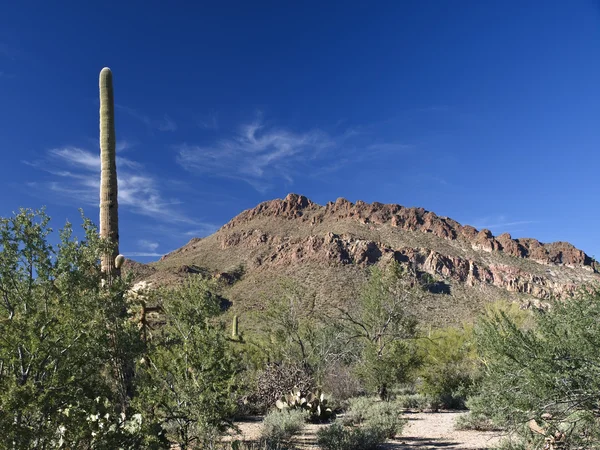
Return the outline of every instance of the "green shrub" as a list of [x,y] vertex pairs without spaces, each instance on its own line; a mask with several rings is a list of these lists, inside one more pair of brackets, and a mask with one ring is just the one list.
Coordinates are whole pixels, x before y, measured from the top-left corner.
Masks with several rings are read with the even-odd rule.
[[154,338],[148,342],[147,358],[151,363],[141,365],[138,370],[139,390],[136,404],[150,416],[161,422],[168,431],[170,439],[182,448],[187,448],[205,440],[214,441],[216,435],[230,427],[230,418],[235,408],[236,379],[237,363],[230,352],[223,329],[213,325],[213,321],[220,313],[220,300],[212,290],[214,286],[202,279],[193,278],[186,281],[182,286],[162,289],[156,295],[159,299],[165,322]]
[[402,408],[400,404],[396,402],[388,402],[376,400],[372,398],[363,397],[349,400],[350,406],[344,418],[344,423],[350,425],[362,425],[368,428],[380,430],[386,438],[391,438],[401,433],[406,421],[402,416]]
[[[83,219],[84,239],[80,240],[72,236],[72,227],[68,223],[60,233],[60,242],[55,246],[48,243],[50,233],[49,218],[44,211],[22,210],[12,218],[0,218],[0,284],[2,288],[2,304],[0,311],[0,424],[1,446],[22,449],[45,448],[152,448],[150,441],[145,439],[145,433],[154,426],[128,405],[131,394],[131,381],[125,369],[141,354],[143,347],[137,328],[130,322],[123,293],[128,286],[123,280],[116,280],[110,287],[102,288],[99,258],[107,246],[99,240],[97,230],[89,220]],[[153,430],[152,441],[162,440],[159,436],[160,430]]]
[[381,430],[377,428],[363,427],[345,427],[341,424],[337,422],[327,427],[322,429],[317,432],[317,442],[320,448],[324,450],[374,450],[385,441],[385,433]]
[[282,411],[275,410],[266,415],[263,422],[263,428],[261,436],[261,441],[265,443],[269,448],[273,448],[287,444],[296,435],[300,433],[303,429],[308,416],[308,412],[301,410],[287,409]]
[[476,380],[478,371],[478,362],[473,335],[473,326],[466,325],[460,328],[450,327],[434,331],[426,338],[418,340],[418,349],[422,359],[422,366],[418,373],[421,382],[418,387],[418,391],[440,407],[450,409],[464,409],[467,392]]
[[367,390],[373,393],[377,392],[384,396],[385,390],[393,388],[396,384],[405,382],[410,378],[412,370],[418,365],[418,359],[413,347],[413,339],[416,335],[418,322],[414,313],[414,306],[418,304],[424,293],[414,272],[394,261],[383,268],[371,266],[369,279],[362,289],[355,304],[340,310],[341,316],[349,341],[356,341],[360,346],[355,372]]
[[429,399],[421,394],[405,394],[396,396],[395,402],[403,408],[408,409],[412,409],[421,410],[430,409],[431,403]]
[[491,314],[482,320],[476,329],[476,335],[479,351],[485,363],[480,389],[481,400],[474,411],[489,416],[493,415],[505,426],[520,430],[519,434],[524,441],[530,440],[532,433],[526,425],[533,418],[548,439],[559,433],[564,433],[566,440],[563,445],[573,448],[600,449],[600,426],[598,396],[600,389],[600,329],[600,291],[596,290],[592,292],[584,292],[572,299],[554,302],[548,311],[534,311],[535,322],[532,326],[524,327],[504,312]]
[[475,412],[470,412],[458,417],[455,422],[455,428],[458,430],[489,431],[501,431],[502,428],[494,424],[491,419],[479,413]]

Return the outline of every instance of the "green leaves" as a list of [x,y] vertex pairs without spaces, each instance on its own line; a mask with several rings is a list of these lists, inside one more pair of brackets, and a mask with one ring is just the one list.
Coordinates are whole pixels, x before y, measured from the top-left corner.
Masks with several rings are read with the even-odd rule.
[[484,364],[484,377],[481,388],[482,403],[492,410],[507,425],[523,424],[534,418],[548,434],[560,431],[567,433],[571,442],[578,442],[586,448],[598,448],[588,446],[600,436],[600,394],[600,346],[600,291],[582,293],[578,298],[554,302],[547,312],[535,311],[535,325],[528,328],[519,327],[510,316],[501,311],[485,319],[476,329],[477,342]]
[[119,399],[114,394],[119,383],[112,375],[117,349],[134,349],[135,335],[124,333],[116,334],[118,342],[109,342],[107,329],[127,329],[126,318],[114,313],[123,310],[122,284],[109,291],[100,289],[98,260],[101,249],[93,227],[89,221],[84,221],[85,240],[80,241],[72,237],[72,229],[69,223],[60,232],[60,243],[55,247],[47,243],[50,233],[49,218],[44,211],[22,210],[13,217],[0,219],[0,434],[17,448],[48,448],[85,442],[91,439],[92,427],[77,414],[63,414],[77,404],[77,411],[91,411],[95,398],[102,396],[110,400],[115,407]]
[[146,359],[150,362],[142,369],[138,405],[168,430],[172,430],[172,436],[182,449],[197,445],[217,431],[221,431],[230,425],[227,418],[233,413],[235,399],[237,363],[229,352],[227,342],[221,328],[213,324],[213,319],[220,313],[219,298],[213,293],[211,284],[202,280],[188,280],[184,286],[174,289],[164,289],[156,293],[166,322],[157,336],[150,342]]
[[396,383],[406,381],[410,370],[418,364],[410,340],[416,336],[417,321],[411,311],[413,305],[417,302],[423,293],[415,274],[394,262],[383,268],[372,267],[370,278],[360,294],[356,308],[340,309],[341,319],[344,323],[349,341],[361,341],[361,353],[356,372],[370,390],[382,390],[386,385],[390,387]]

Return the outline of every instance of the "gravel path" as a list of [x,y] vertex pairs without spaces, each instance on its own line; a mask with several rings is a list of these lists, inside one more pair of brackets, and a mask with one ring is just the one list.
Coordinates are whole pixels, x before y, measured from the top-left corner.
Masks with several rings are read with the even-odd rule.
[[457,450],[470,449],[486,450],[491,448],[501,439],[501,435],[496,432],[466,431],[456,430],[454,426],[456,418],[467,413],[461,412],[439,412],[435,413],[405,413],[408,423],[400,437],[386,444],[384,448],[389,449],[418,449],[422,450],[439,449]]
[[[404,414],[408,422],[401,436],[396,439],[387,441],[381,449],[394,450],[431,450],[435,449],[460,450],[489,450],[501,439],[501,435],[496,432],[464,431],[455,430],[454,424],[456,419],[465,412],[448,412],[427,413],[417,412]],[[254,440],[260,435],[261,425],[261,418],[256,418],[243,422],[236,423],[242,432],[233,439]],[[304,433],[297,441],[300,447],[306,449],[316,449],[316,433],[318,429],[327,425],[308,425]]]

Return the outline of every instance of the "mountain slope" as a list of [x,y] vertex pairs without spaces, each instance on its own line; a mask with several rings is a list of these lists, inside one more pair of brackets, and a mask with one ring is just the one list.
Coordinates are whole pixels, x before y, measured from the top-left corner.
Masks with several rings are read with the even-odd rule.
[[280,295],[281,279],[293,280],[315,298],[316,306],[321,308],[351,302],[365,279],[367,266],[395,259],[399,263],[412,264],[418,271],[432,274],[438,282],[418,313],[425,320],[435,323],[455,322],[467,319],[489,301],[500,299],[516,300],[522,303],[572,295],[582,284],[600,281],[597,262],[570,244],[563,242],[543,244],[534,239],[513,239],[507,233],[494,238],[489,230],[478,230],[420,208],[406,208],[399,205],[369,204],[359,201],[354,204],[344,199],[321,206],[300,195],[289,194],[286,198],[268,201],[238,215],[214,234],[202,239],[195,238],[183,247],[165,256],[159,261],[137,270],[145,272],[142,278],[162,283],[173,281],[189,273],[216,275],[226,282],[225,293],[239,311],[258,309],[271,295]]

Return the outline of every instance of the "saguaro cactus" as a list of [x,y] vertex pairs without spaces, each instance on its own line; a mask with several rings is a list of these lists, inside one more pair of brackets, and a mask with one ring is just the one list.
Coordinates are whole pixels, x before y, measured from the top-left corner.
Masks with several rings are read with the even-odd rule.
[[234,315],[232,321],[232,338],[234,339],[238,339],[238,316],[236,315]]
[[120,263],[118,268],[115,260],[119,254],[118,207],[118,196],[116,162],[116,141],[114,119],[114,103],[112,71],[106,67],[101,70],[99,80],[100,102],[100,138],[101,172],[100,195],[100,237],[109,240],[113,246],[112,251],[102,256],[101,263],[102,270],[105,274],[108,282],[115,278],[120,276]]

